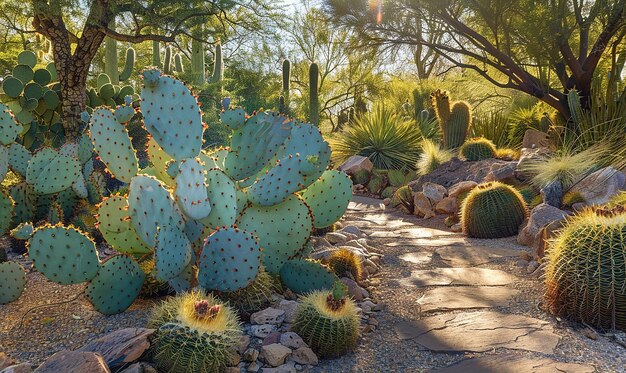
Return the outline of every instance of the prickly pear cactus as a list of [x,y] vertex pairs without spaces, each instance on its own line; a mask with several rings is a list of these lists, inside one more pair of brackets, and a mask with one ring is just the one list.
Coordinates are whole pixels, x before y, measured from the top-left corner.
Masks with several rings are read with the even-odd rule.
[[94,242],[83,233],[72,227],[54,226],[47,225],[37,229],[28,242],[28,252],[35,268],[50,280],[65,285],[74,284],[91,280],[98,272],[100,265]]
[[313,221],[315,228],[324,228],[331,225],[342,217],[347,208],[352,196],[352,182],[348,176],[344,172],[333,170],[328,170],[315,182],[299,194],[311,210],[313,217]]
[[90,135],[97,152],[102,160],[114,176],[121,181],[128,183],[138,172],[138,161],[126,128],[116,117],[117,112],[124,109],[119,108],[114,112],[110,108],[100,107],[94,111],[91,117],[90,124]]
[[153,252],[140,238],[131,222],[128,210],[128,202],[126,196],[114,195],[106,199],[100,204],[98,212],[98,228],[105,240],[116,250],[121,253],[140,256]]
[[223,124],[227,126],[230,130],[237,130],[242,127],[245,123],[247,118],[247,114],[243,108],[237,108],[229,109],[225,108],[220,114],[220,118]]
[[178,168],[178,174],[175,179],[176,183],[176,188],[175,193],[180,207],[187,216],[193,219],[199,220],[207,217],[211,211],[211,204],[207,192],[207,187],[205,183],[205,171],[201,161],[197,158],[182,160]]
[[16,123],[12,114],[8,107],[1,103],[0,104],[0,145],[9,145],[15,141],[17,137],[22,131],[22,126]]
[[218,168],[207,170],[206,177],[208,198],[211,204],[210,214],[204,219],[201,222],[208,227],[214,228],[233,225],[240,210],[237,201],[237,189],[235,183],[225,173]]
[[50,148],[42,148],[34,154],[29,163],[26,173],[26,181],[34,186],[35,192],[39,194],[47,194],[56,193],[71,187],[78,177],[81,172],[81,167],[77,158],[72,156]]
[[26,172],[28,167],[28,163],[32,157],[32,153],[22,145],[18,143],[12,143],[8,148],[8,164],[10,169],[14,172],[18,174],[22,177],[26,177]]
[[287,261],[280,270],[280,277],[284,284],[290,289],[296,293],[303,294],[318,290],[329,290],[333,288],[333,285],[338,279],[331,269],[318,262],[307,260],[297,259]]
[[16,239],[21,240],[27,240],[32,236],[34,232],[34,228],[31,222],[26,222],[22,223],[15,228],[11,230],[11,236]]
[[200,285],[205,289],[231,292],[247,287],[256,277],[259,269],[261,254],[261,248],[255,237],[250,233],[234,228],[219,229],[208,237],[205,243],[204,248],[200,256],[198,278]]
[[18,262],[6,262],[0,263],[0,304],[7,304],[19,298],[23,291],[26,283],[25,273],[23,268]]
[[142,90],[141,107],[144,118],[144,123],[147,130],[166,153],[176,160],[196,157],[200,152],[202,145],[203,125],[200,111],[196,99],[188,88],[181,82],[169,76],[160,76],[159,70],[148,70],[143,73],[144,79],[144,85]]
[[159,228],[156,239],[155,261],[156,277],[158,280],[167,281],[177,277],[186,267],[190,263],[192,256],[192,248],[188,238],[180,228],[174,224],[168,224]]
[[106,315],[116,314],[124,311],[131,305],[138,295],[145,279],[145,274],[136,261],[127,256],[119,255],[111,258],[101,265],[95,276],[86,287],[85,294],[96,310]]
[[0,236],[4,235],[10,226],[13,215],[14,202],[8,192],[0,189]]
[[304,202],[295,195],[291,195],[285,202],[274,206],[260,206],[252,205],[243,211],[237,222],[238,227],[257,236],[260,244],[263,249],[262,262],[268,272],[277,274],[284,263],[299,251],[306,243],[313,230],[313,223],[309,209]]

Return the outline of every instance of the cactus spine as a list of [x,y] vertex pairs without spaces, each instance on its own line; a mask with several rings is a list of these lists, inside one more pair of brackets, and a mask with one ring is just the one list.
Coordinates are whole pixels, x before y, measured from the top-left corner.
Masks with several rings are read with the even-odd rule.
[[459,152],[461,157],[468,161],[478,161],[490,158],[495,158],[497,150],[493,142],[483,137],[468,139],[461,147]]
[[445,148],[450,149],[455,149],[459,147],[464,143],[471,124],[472,115],[470,105],[463,101],[454,102],[451,107],[449,94],[445,91],[437,90],[431,95],[432,103],[443,137],[443,143]]
[[319,91],[318,93],[319,85],[319,66],[315,63],[311,63],[309,70],[309,96],[310,122],[314,125],[319,126]]

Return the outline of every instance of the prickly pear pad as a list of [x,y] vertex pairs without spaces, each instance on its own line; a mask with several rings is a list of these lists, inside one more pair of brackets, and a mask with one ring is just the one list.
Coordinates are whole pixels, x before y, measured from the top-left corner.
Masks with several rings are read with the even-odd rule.
[[[152,75],[149,84],[145,84],[142,91],[141,104],[145,127],[166,153],[176,160],[196,157],[200,152],[202,145],[203,126],[200,110],[196,99],[188,88],[181,82],[169,76],[161,76],[156,79]],[[151,74],[144,73],[144,77]]]
[[222,170],[224,169],[224,163],[229,151],[229,148],[217,148],[210,151],[206,151],[204,150],[200,153],[199,157],[204,164],[207,171],[214,168],[218,168]]
[[106,199],[100,204],[98,212],[98,227],[105,240],[116,250],[121,253],[133,255],[144,255],[153,252],[139,237],[131,222],[128,212],[128,202],[125,196],[115,195]]
[[248,190],[248,198],[251,203],[263,206],[273,206],[281,203],[295,192],[306,188],[305,177],[299,169],[306,160],[302,158],[298,153],[294,156],[290,155],[282,159],[263,176],[256,181]]
[[208,290],[215,290],[227,292],[234,291],[247,287],[257,276],[261,258],[261,248],[254,235],[248,232],[233,228],[225,228],[215,232],[207,238],[199,262],[198,280],[201,286]]
[[189,263],[191,259],[192,250],[190,242],[182,230],[176,225],[168,224],[159,228],[156,238],[155,263],[156,271],[156,279],[163,281],[167,281],[176,277],[182,272]]
[[203,224],[208,227],[214,228],[233,225],[236,219],[239,210],[237,202],[237,191],[235,183],[225,173],[219,169],[212,169],[206,172],[207,189],[208,197],[211,204],[211,212],[208,217],[202,220]]
[[23,240],[27,240],[31,237],[34,232],[34,228],[31,222],[24,222],[19,225],[11,231],[11,236],[16,239]]
[[347,208],[352,196],[352,182],[348,175],[343,172],[335,170],[326,170],[316,182],[300,193],[301,197],[311,210],[315,228],[324,228],[331,225],[342,217]]
[[124,311],[131,305],[138,295],[145,279],[145,274],[135,260],[123,255],[119,255],[110,259],[103,263],[96,275],[87,286],[85,292],[87,297],[93,305],[96,310],[106,315],[116,314]]
[[24,289],[26,282],[25,272],[22,266],[18,263],[9,261],[9,262],[0,263],[0,304],[7,304],[19,298]]
[[139,175],[132,178],[130,185],[130,190],[128,199],[129,207],[129,214],[132,223],[139,236],[149,247],[156,247],[156,242],[155,238],[157,233],[158,227],[162,227],[168,224],[173,224],[182,229],[184,228],[184,219],[177,205],[165,185],[156,179],[152,177],[144,175]]
[[49,148],[42,148],[34,154],[29,163],[26,174],[26,181],[34,186],[35,192],[39,194],[49,194],[56,193],[69,188],[79,175],[81,168],[77,159]]
[[334,282],[339,280],[331,269],[315,261],[297,259],[287,261],[280,270],[280,276],[283,283],[290,289],[296,293],[301,294],[305,294],[317,290],[332,290]]
[[22,145],[18,143],[12,143],[8,148],[8,160],[10,169],[24,177],[25,177],[28,166],[28,163],[32,157],[32,153]]
[[245,124],[247,114],[243,108],[232,108],[234,109],[229,109],[222,111],[220,115],[220,119],[224,125],[226,125],[229,129],[233,130],[237,130]]
[[147,152],[150,160],[153,166],[157,178],[163,182],[168,185],[174,185],[175,183],[173,178],[168,175],[167,168],[168,163],[172,160],[170,156],[158,145],[154,138],[150,138],[147,145]]
[[90,135],[98,154],[102,160],[115,177],[124,182],[128,183],[138,172],[138,161],[127,130],[124,125],[118,122],[112,110],[104,107],[100,107],[94,111],[91,117],[90,124]]
[[199,220],[207,217],[211,211],[211,203],[207,194],[207,187],[205,183],[205,172],[204,167],[198,158],[192,158],[181,161],[176,178],[176,188],[175,193],[178,200],[178,204],[186,215],[193,219]]
[[3,181],[8,171],[9,167],[9,147],[0,145],[0,182]]
[[307,123],[301,123],[293,126],[289,137],[285,142],[284,152],[285,156],[292,154],[299,154],[305,162],[302,163],[300,170],[305,177],[307,185],[313,183],[326,169],[330,162],[331,150],[329,144],[324,139],[320,131],[317,127]]
[[8,191],[0,190],[0,236],[4,235],[4,234],[10,226],[13,215],[13,210],[14,202],[10,195],[9,195]]
[[92,279],[97,273],[100,265],[94,242],[84,234],[73,227],[53,226],[48,225],[37,229],[28,242],[29,248],[29,256],[32,260],[35,268],[50,280],[65,285],[80,283]]
[[22,126],[16,123],[12,114],[6,105],[0,103],[0,145],[8,145],[14,142],[17,137],[22,131]]
[[238,219],[237,226],[242,229],[255,235],[258,239],[263,250],[262,263],[268,272],[277,274],[284,263],[291,257],[296,254],[307,241],[313,229],[312,217],[306,204],[295,195],[291,195],[283,203],[273,206],[260,206],[252,205],[245,209]]

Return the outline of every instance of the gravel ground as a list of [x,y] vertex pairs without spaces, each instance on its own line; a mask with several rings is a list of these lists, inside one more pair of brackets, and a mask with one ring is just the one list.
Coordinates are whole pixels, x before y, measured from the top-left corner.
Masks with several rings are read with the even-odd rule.
[[[144,325],[154,300],[138,300],[124,313],[112,316],[104,316],[95,311],[82,294],[85,285],[63,286],[52,283],[31,269],[30,263],[21,256],[13,256],[10,260],[18,260],[29,270],[27,288],[17,301],[0,307],[0,351],[18,360],[38,364],[57,351],[65,349],[75,349],[96,338],[119,328]],[[445,267],[445,263],[435,262],[424,265],[413,264],[399,258],[404,254],[430,248],[427,247],[405,246],[388,247],[385,243],[398,242],[399,238],[369,238],[368,243],[384,254],[382,270],[371,279],[369,290],[373,299],[384,306],[384,310],[374,315],[380,324],[376,330],[365,335],[356,351],[338,359],[322,361],[313,371],[321,372],[422,372],[444,367],[468,357],[480,356],[481,354],[465,354],[431,353],[412,340],[400,341],[392,328],[401,321],[418,319],[422,316],[416,302],[423,294],[425,289],[400,287],[399,279],[410,275],[412,270]],[[510,285],[520,291],[520,296],[501,311],[534,317],[551,322],[562,339],[553,355],[544,356],[529,352],[501,349],[494,350],[487,354],[517,354],[550,358],[561,361],[593,364],[599,372],[626,372],[626,349],[610,335],[598,335],[595,341],[582,334],[583,326],[558,320],[540,309],[543,286],[540,279],[526,273],[525,268],[516,267],[516,259],[506,258],[479,267],[505,270],[519,277],[519,281]],[[393,211],[385,212],[391,220],[380,226],[363,219],[365,212],[349,211],[344,218],[343,225],[357,225],[369,234],[374,230],[387,231],[406,222],[419,226],[441,229],[446,229],[441,219],[422,220]],[[493,240],[475,240],[482,246],[517,248],[521,253],[526,249],[516,244],[514,238]],[[623,334],[616,336],[623,339]]]

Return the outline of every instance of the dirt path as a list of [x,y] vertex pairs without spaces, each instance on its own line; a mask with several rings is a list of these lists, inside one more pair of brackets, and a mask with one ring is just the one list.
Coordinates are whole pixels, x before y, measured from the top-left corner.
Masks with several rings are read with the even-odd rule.
[[528,274],[525,268],[516,264],[527,248],[515,244],[515,238],[491,240],[476,240],[448,231],[440,219],[422,220],[393,210],[385,210],[378,200],[356,197],[344,219],[344,225],[355,225],[367,234],[369,244],[385,255],[383,269],[371,289],[372,297],[386,308],[375,317],[381,322],[376,332],[367,334],[356,352],[338,359],[324,362],[314,371],[325,372],[424,372],[428,371],[455,372],[626,372],[626,350],[608,336],[598,335],[596,341],[582,335],[580,326],[557,320],[541,309],[542,283],[536,274]]

